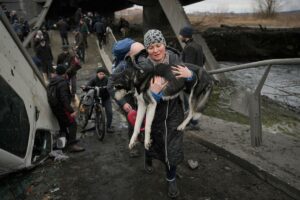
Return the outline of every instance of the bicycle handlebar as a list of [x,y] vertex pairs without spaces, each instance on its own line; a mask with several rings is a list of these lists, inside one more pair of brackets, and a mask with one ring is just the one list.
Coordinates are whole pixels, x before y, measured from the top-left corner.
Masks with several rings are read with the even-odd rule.
[[97,86],[80,86],[80,87],[83,91],[87,91],[91,89],[105,89],[108,87],[106,86],[99,86],[101,87]]

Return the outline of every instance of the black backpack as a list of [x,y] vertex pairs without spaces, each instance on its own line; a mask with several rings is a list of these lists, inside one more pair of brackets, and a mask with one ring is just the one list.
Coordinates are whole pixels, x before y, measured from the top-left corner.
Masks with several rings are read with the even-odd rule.
[[56,107],[59,103],[57,92],[57,84],[49,84],[47,87],[46,92],[47,90],[47,94],[48,102],[51,108],[52,107]]

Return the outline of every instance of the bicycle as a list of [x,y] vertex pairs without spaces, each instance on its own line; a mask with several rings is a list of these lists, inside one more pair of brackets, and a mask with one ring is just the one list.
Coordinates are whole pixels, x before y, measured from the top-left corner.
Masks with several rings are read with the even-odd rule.
[[80,101],[78,108],[78,118],[79,124],[83,130],[81,131],[83,132],[88,131],[84,129],[87,125],[89,120],[93,120],[92,117],[94,112],[95,119],[94,117],[95,123],[95,129],[99,140],[101,141],[105,138],[104,137],[107,132],[107,128],[106,115],[105,110],[102,104],[102,99],[100,95],[100,91],[105,88],[107,87],[96,87],[87,86],[85,87],[81,87],[81,88],[86,94],[81,96]]

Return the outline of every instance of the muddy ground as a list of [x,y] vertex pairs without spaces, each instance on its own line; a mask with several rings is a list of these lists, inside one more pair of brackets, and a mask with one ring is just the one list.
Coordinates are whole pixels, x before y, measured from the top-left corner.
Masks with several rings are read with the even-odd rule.
[[[48,159],[45,163],[31,170],[15,173],[5,177],[0,180],[0,199],[3,200],[47,200],[51,199],[62,200],[117,200],[122,199],[127,200],[133,200],[168,199],[167,194],[167,184],[165,178],[164,166],[158,161],[154,161],[154,173],[151,175],[146,174],[143,169],[143,151],[142,145],[138,146],[141,156],[136,158],[130,158],[128,151],[128,139],[125,119],[116,110],[116,106],[114,106],[114,114],[113,125],[115,129],[115,133],[107,134],[102,142],[98,141],[92,130],[84,135],[78,134],[81,139],[81,144],[86,148],[85,152],[70,154],[72,153],[66,153],[70,158],[64,161],[56,162],[52,159]],[[176,199],[193,200],[250,200],[254,199],[259,200],[287,200],[291,199],[290,197],[243,169],[201,145],[191,139],[184,139],[185,156],[185,160],[178,168],[178,186],[180,190],[180,196]],[[87,61],[78,74],[78,86],[87,81],[87,79],[93,75],[95,66],[101,61],[95,43],[95,37],[91,36],[88,41],[90,45],[87,51]],[[52,46],[55,56],[59,51],[60,42],[56,33],[52,33]],[[188,167],[187,160],[191,159],[199,162],[199,167],[193,171]],[[201,130],[196,133],[199,134],[207,130]]]
[[[87,148],[85,152],[73,154],[67,153],[70,157],[67,161],[55,162],[50,158],[42,165],[32,170],[11,175],[1,180],[0,184],[1,200],[13,200],[17,199],[36,200],[58,199],[63,200],[113,200],[126,199],[130,200],[151,199],[168,199],[166,192],[167,187],[163,165],[158,161],[154,162],[154,172],[151,176],[143,172],[143,156],[136,158],[130,158],[127,149],[128,141],[125,122],[123,118],[117,113],[114,114],[114,126],[117,132],[106,135],[103,142],[98,141],[96,136],[91,132],[81,140],[81,144]],[[193,200],[238,200],[242,199],[247,200],[255,199],[262,200],[288,200],[292,198],[254,176],[245,170],[190,139],[184,139],[185,156],[185,160],[178,168],[178,183],[181,194],[178,199]],[[199,167],[192,171],[187,164],[187,159],[192,159],[199,162]],[[139,149],[142,154],[142,146],[140,145]],[[202,130],[197,133],[201,134]]]

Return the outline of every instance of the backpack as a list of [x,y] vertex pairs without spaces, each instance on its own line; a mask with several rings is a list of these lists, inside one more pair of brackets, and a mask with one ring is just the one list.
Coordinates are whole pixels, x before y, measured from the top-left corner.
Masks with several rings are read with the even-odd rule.
[[118,63],[122,60],[123,60],[125,56],[130,50],[131,46],[135,41],[130,38],[126,38],[121,40],[120,40],[116,42],[113,46],[112,50],[112,54],[114,55],[116,59],[116,63]]
[[59,103],[57,92],[57,84],[50,84],[47,86],[47,90],[46,88],[48,102],[51,108],[52,107],[56,107]]

